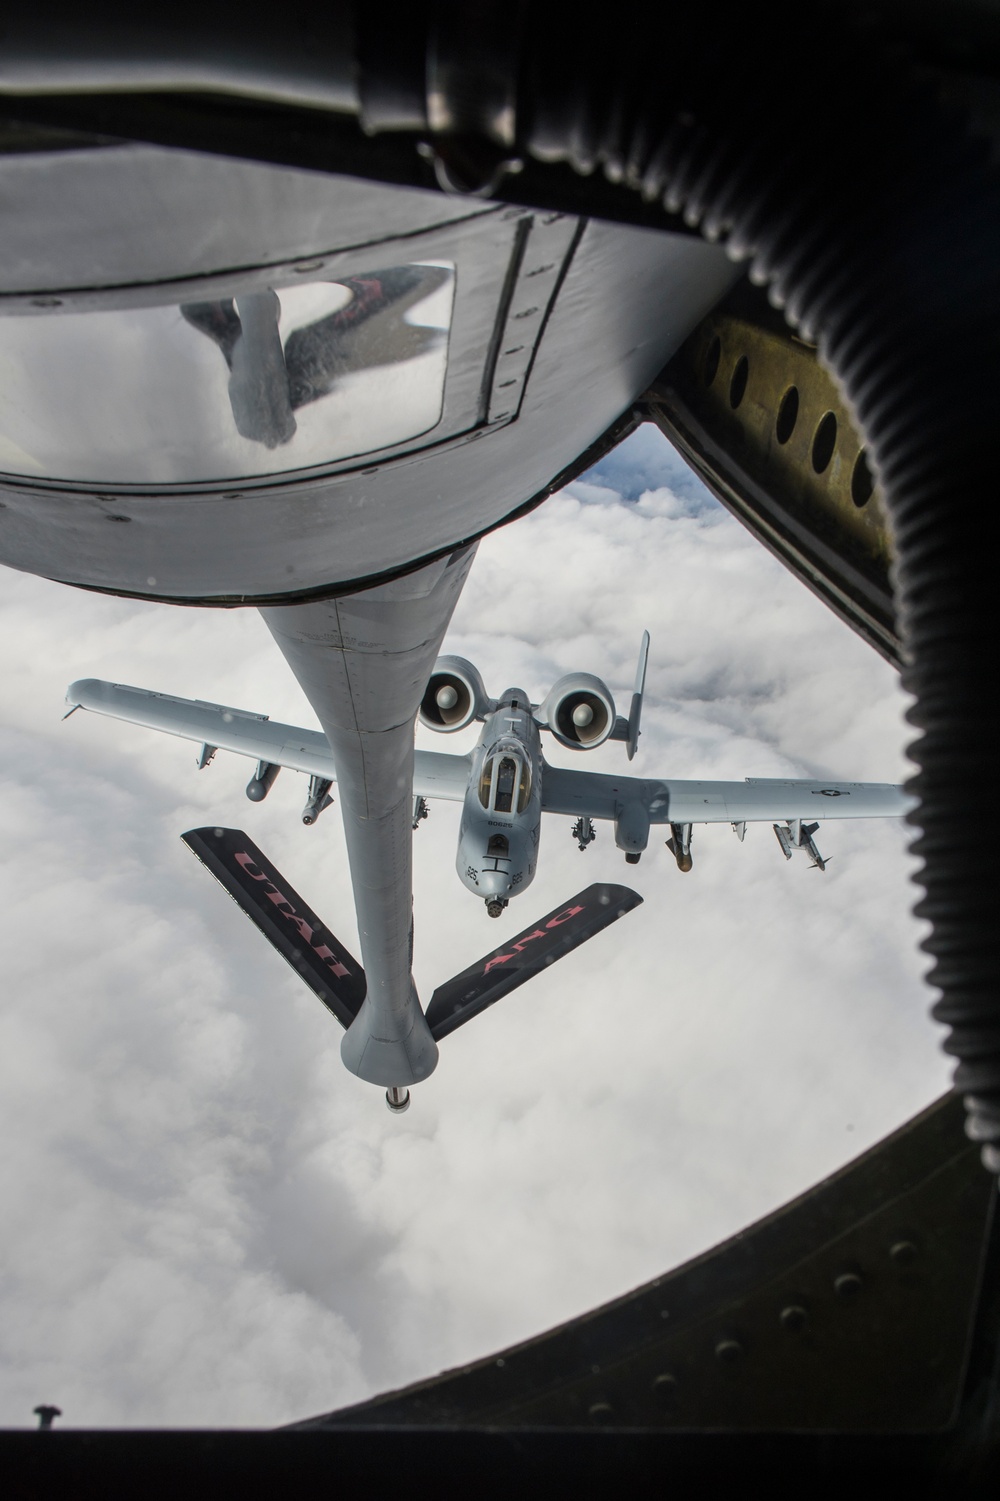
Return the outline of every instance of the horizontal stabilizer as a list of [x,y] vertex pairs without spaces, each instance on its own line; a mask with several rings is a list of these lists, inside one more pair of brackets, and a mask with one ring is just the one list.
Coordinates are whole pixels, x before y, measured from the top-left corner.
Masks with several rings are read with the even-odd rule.
[[180,837],[224,887],[236,903],[346,1029],[356,1016],[366,995],[365,973],[359,964],[324,925],[242,830],[208,827],[187,832]]
[[435,990],[425,1014],[434,1038],[438,1041],[642,903],[641,895],[623,886],[597,883],[593,885]]

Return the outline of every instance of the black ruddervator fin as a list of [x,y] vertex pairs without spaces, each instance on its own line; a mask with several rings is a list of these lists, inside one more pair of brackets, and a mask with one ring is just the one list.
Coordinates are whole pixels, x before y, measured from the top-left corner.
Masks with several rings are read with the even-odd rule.
[[[367,991],[363,968],[315,915],[248,836],[239,830],[210,827],[187,832],[181,837],[258,928],[346,1029],[356,1015]],[[433,1037],[441,1039],[642,903],[641,895],[623,886],[599,883],[592,885],[434,991],[426,1015]]]
[[642,903],[643,897],[624,886],[595,883],[434,991],[425,1015],[435,1040],[441,1039]]
[[251,840],[240,830],[209,827],[188,831],[180,837],[224,887],[236,903],[346,1029],[357,1014],[367,992],[363,968],[312,911]]

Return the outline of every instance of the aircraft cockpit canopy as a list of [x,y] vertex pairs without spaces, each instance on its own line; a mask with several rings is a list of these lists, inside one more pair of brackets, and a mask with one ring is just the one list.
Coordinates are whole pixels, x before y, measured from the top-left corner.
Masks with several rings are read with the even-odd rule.
[[483,807],[492,812],[504,814],[522,813],[526,808],[530,797],[531,785],[531,767],[513,747],[498,747],[484,762],[479,785],[479,798]]

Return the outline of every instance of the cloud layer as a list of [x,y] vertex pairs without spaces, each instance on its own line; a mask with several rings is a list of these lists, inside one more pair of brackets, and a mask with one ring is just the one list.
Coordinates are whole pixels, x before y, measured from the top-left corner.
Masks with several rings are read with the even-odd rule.
[[[831,866],[825,876],[782,858],[770,828],[696,830],[690,877],[655,843],[638,867],[626,867],[607,827],[581,857],[563,820],[545,820],[539,878],[503,921],[511,932],[597,878],[634,884],[645,905],[443,1044],[441,1066],[400,1120],[339,1064],[339,1030],[179,842],[182,830],[211,821],[244,827],[350,946],[357,936],[337,810],[309,831],[298,822],[306,784],[285,772],[263,807],[242,797],[250,764],[226,757],[198,774],[192,746],[82,714],[60,723],[65,684],[95,675],[229,703],[312,725],[309,709],[254,612],[200,612],[107,599],[7,572],[0,607],[6,649],[0,775],[3,845],[0,1161],[3,1180],[0,1424],[28,1425],[36,1402],[57,1401],[72,1425],[278,1424],[356,1400],[523,1338],[656,1275],[773,1208],[883,1135],[947,1086],[948,1071],[928,1020],[904,829],[892,823],[826,825],[817,839]],[[516,682],[538,699],[562,671],[596,671],[627,704],[641,630],[651,630],[652,650],[638,774],[825,776],[889,781],[906,775],[904,701],[894,674],[710,499],[659,436],[645,429],[583,481],[484,542],[445,647],[477,662],[492,693]],[[416,835],[416,976],[422,995],[494,945],[500,933],[453,874],[458,807],[438,805]],[[428,748],[463,749],[475,739],[419,733]],[[618,746],[593,752],[589,766],[620,768]],[[551,761],[580,764],[552,745]]]

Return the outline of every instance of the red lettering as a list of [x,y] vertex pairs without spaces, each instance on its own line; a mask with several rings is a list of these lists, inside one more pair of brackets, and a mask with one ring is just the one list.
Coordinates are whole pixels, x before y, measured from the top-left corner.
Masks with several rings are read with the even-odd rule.
[[526,935],[512,946],[513,951],[520,952],[527,944],[536,939],[545,937],[545,930],[538,929],[533,932]]
[[483,973],[488,974],[492,968],[503,964],[509,961],[513,956],[513,954],[504,954],[493,957],[485,966]]
[[323,945],[314,949],[318,957],[324,960],[333,960],[328,966],[336,976],[345,977],[349,975],[349,970],[338,960],[332,950],[327,945]]
[[295,926],[306,943],[312,946],[313,930],[309,924],[292,910],[284,914],[291,923]]
[[546,924],[547,929],[553,928],[563,923],[584,910],[583,906],[574,906],[548,920]]
[[265,874],[259,872],[257,866],[246,851],[235,854],[235,859],[251,878],[255,881],[266,883],[270,888],[265,895],[297,929],[300,935],[313,949],[317,956],[325,961],[333,960],[328,966],[335,976],[344,977],[349,976],[349,971],[336,957],[333,951],[326,945],[318,946],[313,945],[313,930],[307,922],[297,914],[289,900],[270,880]]

